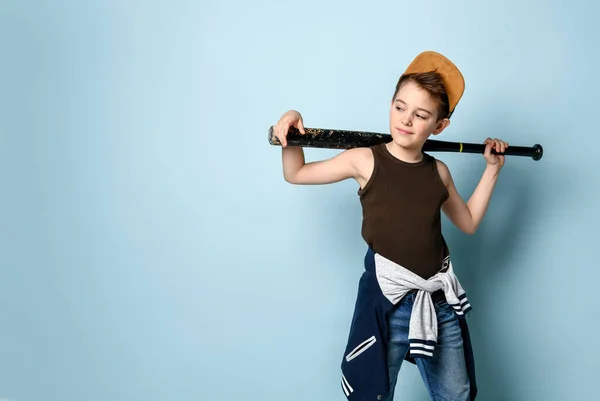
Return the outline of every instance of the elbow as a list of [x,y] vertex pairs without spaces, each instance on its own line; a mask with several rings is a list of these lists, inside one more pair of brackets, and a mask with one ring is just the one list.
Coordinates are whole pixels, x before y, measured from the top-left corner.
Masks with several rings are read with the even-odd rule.
[[296,175],[284,172],[284,180],[288,183],[292,184],[296,184],[298,183]]
[[460,231],[466,234],[471,235],[475,234],[478,228],[478,225],[473,221],[465,221],[457,227],[461,230]]
[[478,228],[477,225],[474,224],[469,226],[464,227],[462,231],[466,234],[470,235],[474,235],[476,233]]
[[285,181],[291,184],[302,184],[303,182],[303,174],[301,174],[302,168],[297,169],[296,171],[292,170],[292,171],[284,169],[283,174]]

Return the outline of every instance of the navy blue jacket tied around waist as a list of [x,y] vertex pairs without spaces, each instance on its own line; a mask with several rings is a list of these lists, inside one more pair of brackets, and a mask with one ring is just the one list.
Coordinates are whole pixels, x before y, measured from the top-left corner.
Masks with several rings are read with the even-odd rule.
[[439,273],[426,280],[368,248],[364,260],[365,270],[360,278],[354,312],[343,360],[341,365],[342,375],[341,384],[343,392],[349,401],[379,401],[385,399],[390,390],[387,353],[388,333],[388,316],[404,295],[413,290],[417,291],[409,325],[409,334],[410,350],[405,359],[414,364],[416,358],[433,358],[437,341],[437,318],[430,293],[443,289],[446,300],[453,308],[459,319],[463,340],[465,356],[471,387],[471,400],[475,399],[477,391],[473,353],[465,314],[472,310],[465,293],[454,272],[449,257],[445,259]]

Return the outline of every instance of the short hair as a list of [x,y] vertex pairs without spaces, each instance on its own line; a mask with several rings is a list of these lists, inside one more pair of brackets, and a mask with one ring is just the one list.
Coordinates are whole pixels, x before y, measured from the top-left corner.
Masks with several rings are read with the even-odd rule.
[[438,107],[438,119],[446,118],[450,116],[449,104],[449,100],[447,92],[445,88],[442,76],[438,73],[434,71],[427,72],[404,74],[400,77],[396,87],[392,101],[394,101],[399,90],[408,82],[412,82],[427,92]]

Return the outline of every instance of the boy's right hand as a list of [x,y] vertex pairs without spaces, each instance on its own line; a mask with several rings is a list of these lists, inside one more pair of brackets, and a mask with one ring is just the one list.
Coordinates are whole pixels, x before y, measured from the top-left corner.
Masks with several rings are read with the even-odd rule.
[[289,128],[293,126],[298,129],[301,134],[305,134],[302,116],[301,117],[300,113],[294,110],[291,110],[283,114],[283,115],[280,119],[275,126],[273,131],[275,136],[280,142],[282,147],[287,147],[287,142],[286,138]]

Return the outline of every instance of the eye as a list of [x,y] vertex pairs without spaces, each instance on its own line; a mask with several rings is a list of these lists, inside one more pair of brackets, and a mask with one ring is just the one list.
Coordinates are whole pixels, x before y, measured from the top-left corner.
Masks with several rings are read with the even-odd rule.
[[397,106],[396,105],[396,109],[399,111],[402,111],[403,109]]
[[418,114],[416,116],[419,118],[424,120],[425,118],[426,120],[426,117]]

